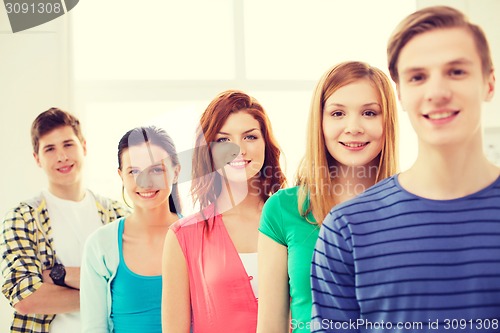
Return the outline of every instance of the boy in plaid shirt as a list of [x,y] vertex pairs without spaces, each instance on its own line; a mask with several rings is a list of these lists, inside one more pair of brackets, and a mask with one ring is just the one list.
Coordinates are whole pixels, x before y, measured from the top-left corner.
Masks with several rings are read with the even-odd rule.
[[84,158],[86,154],[86,143],[81,131],[79,120],[71,114],[56,108],[52,108],[38,115],[32,125],[31,134],[35,161],[44,171],[48,179],[48,188],[32,199],[24,201],[7,213],[0,236],[1,269],[4,281],[1,290],[15,310],[10,332],[64,333],[80,331],[79,312],[79,297],[80,263],[83,244],[87,236],[101,225],[108,223],[127,214],[128,210],[118,202],[100,196],[84,188],[82,181],[82,170]]

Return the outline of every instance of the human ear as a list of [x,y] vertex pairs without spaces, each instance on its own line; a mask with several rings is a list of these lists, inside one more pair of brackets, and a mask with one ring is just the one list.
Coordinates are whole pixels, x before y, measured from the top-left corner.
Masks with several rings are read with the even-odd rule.
[[33,152],[33,156],[37,165],[40,167],[41,167],[41,165],[39,157],[37,153]]
[[400,86],[398,82],[396,85],[396,92],[398,100],[399,101],[401,102],[401,99]]
[[83,152],[84,156],[88,155],[87,154],[86,141],[87,140],[84,140],[80,143],[82,144]]
[[178,182],[178,178],[180,173],[181,167],[180,165],[176,165],[174,168],[174,175],[172,183],[175,184],[179,183]]
[[495,85],[495,77],[493,69],[492,69],[486,81],[487,87],[486,93],[485,96],[485,101],[490,102],[494,95]]

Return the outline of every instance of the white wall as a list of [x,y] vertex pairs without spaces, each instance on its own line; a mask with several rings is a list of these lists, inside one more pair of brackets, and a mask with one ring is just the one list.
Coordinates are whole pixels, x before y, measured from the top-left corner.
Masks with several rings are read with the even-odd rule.
[[[104,7],[103,2],[81,1],[70,14],[25,32],[11,34],[5,11],[0,7],[0,139],[1,166],[0,173],[0,215],[20,200],[32,196],[45,185],[44,175],[36,166],[32,157],[29,128],[36,115],[54,105],[75,112],[81,118],[88,142],[87,177],[89,186],[104,194],[119,198],[120,185],[116,172],[116,143],[125,130],[143,123],[155,123],[166,128],[176,140],[179,150],[189,149],[198,115],[217,92],[229,88],[243,89],[256,96],[267,109],[277,136],[287,157],[288,175],[292,176],[304,149],[305,121],[314,84],[324,70],[338,61],[353,58],[367,61],[385,70],[385,41],[390,30],[402,16],[416,8],[436,4],[446,4],[460,8],[485,29],[490,41],[495,64],[500,64],[500,29],[495,14],[500,12],[500,0],[429,0],[401,1],[387,0],[362,2],[358,1],[341,3],[345,11],[332,10],[338,1],[312,0],[308,2],[274,1],[215,0],[210,5],[198,3],[200,7],[188,18],[199,25],[181,24],[175,12],[190,12],[190,4],[171,1],[150,0],[163,10],[141,12],[120,0],[120,6],[97,12],[94,6]],[[409,166],[415,157],[416,141],[405,114],[401,112],[401,160],[403,168]],[[500,128],[500,97],[496,96],[485,109],[484,124],[490,129]],[[9,332],[10,309],[4,298],[0,296],[0,333]],[[207,60],[209,51],[217,49],[226,55],[216,61],[202,61],[192,54],[202,54]],[[363,37],[371,33],[382,41],[368,45]],[[333,25],[346,15],[346,11],[353,12],[343,27]],[[184,57],[175,52],[178,48],[190,50],[191,56]],[[176,121],[180,114],[184,115],[182,126]],[[362,8],[370,8],[359,15],[353,14]],[[378,27],[384,30],[377,35],[373,31]],[[68,25],[68,16],[72,17],[73,23]],[[372,13],[371,18],[366,19],[366,12]],[[163,34],[154,32],[161,27]],[[225,14],[218,19],[217,13]]]
[[[286,157],[286,172],[292,184],[298,163],[305,151],[306,121],[313,89],[317,81],[326,69],[341,61],[358,60],[366,61],[382,69],[386,68],[385,51],[386,41],[400,18],[415,10],[415,1],[386,0],[379,2],[368,0],[345,1],[319,0],[300,1],[274,0],[218,0],[210,2],[209,9],[205,0],[194,0],[181,4],[171,1],[151,0],[158,12],[150,16],[148,9],[124,6],[121,0],[108,0],[105,5],[94,2],[82,2],[73,16],[73,29],[75,38],[73,42],[75,77],[74,86],[75,100],[74,109],[85,115],[84,123],[91,123],[95,131],[88,136],[88,142],[103,147],[98,151],[89,150],[88,170],[95,182],[91,185],[100,192],[115,196],[119,195],[120,185],[114,168],[102,168],[103,164],[116,166],[115,147],[119,138],[127,129],[140,124],[154,123],[165,127],[179,146],[190,148],[198,116],[217,93],[230,88],[244,90],[258,99],[267,110],[277,137]],[[118,6],[122,9],[110,28],[106,8],[110,10]],[[145,25],[129,24],[131,17],[149,17]],[[85,24],[92,16],[92,27]],[[107,132],[106,138],[98,133]]]

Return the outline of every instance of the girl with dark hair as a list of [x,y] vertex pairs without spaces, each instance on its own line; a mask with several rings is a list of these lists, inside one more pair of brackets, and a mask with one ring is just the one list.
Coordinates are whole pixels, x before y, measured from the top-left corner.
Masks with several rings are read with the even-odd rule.
[[96,231],[86,243],[81,271],[81,311],[83,332],[161,332],[161,290],[162,286],[161,261],[163,243],[169,226],[180,218],[180,204],[176,182],[180,171],[180,167],[174,143],[164,130],[152,126],[136,128],[127,132],[120,141],[118,147],[118,172],[123,182],[123,188],[134,205],[134,212],[129,216]]

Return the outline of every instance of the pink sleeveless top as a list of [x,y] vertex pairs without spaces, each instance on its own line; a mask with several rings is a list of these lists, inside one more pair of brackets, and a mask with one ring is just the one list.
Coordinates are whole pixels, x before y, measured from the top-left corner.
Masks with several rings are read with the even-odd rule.
[[255,333],[257,324],[257,300],[252,290],[249,277],[223,223],[221,215],[216,214],[214,206],[212,205],[203,211],[203,215],[198,213],[178,221],[170,227],[175,233],[186,259],[189,275],[190,293],[194,333],[221,333],[226,332]]

